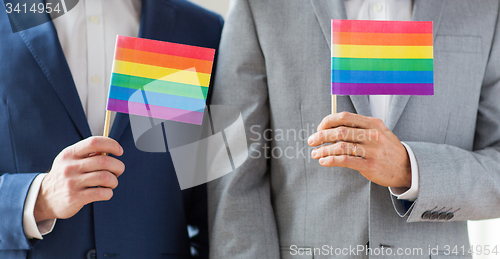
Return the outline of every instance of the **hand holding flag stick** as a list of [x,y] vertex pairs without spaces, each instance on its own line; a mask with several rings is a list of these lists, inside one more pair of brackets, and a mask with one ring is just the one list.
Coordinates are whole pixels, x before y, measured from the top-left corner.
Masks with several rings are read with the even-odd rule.
[[310,136],[308,142],[310,146],[317,147],[310,155],[322,165],[326,167],[347,167],[358,171],[367,179],[382,186],[395,187],[410,187],[412,182],[411,168],[408,154],[405,147],[395,135],[378,119],[346,112],[336,113],[336,95],[433,95],[434,90],[433,79],[433,43],[432,22],[369,21],[355,20],[332,20],[332,82],[331,86],[332,102],[332,114],[325,117],[318,127],[318,132]]
[[[390,187],[411,187],[411,171],[410,162],[405,148],[397,137],[389,130],[385,126],[383,122],[379,119],[346,112],[332,114],[325,117],[318,127],[318,132],[310,136],[307,143],[312,147],[318,147],[311,152],[312,158],[319,160],[320,165],[327,167],[346,167],[358,171],[367,179],[383,186]],[[343,125],[353,125],[349,127]]]

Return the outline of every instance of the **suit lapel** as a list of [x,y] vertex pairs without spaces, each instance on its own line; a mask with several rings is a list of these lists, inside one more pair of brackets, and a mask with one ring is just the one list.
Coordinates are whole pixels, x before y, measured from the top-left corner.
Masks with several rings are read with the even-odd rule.
[[331,46],[331,19],[347,19],[347,16],[343,0],[310,0],[325,38],[327,45],[330,50]]
[[48,22],[36,27],[18,32],[21,37],[41,69],[67,111],[75,126],[78,130],[82,138],[86,138],[92,135],[77,91],[70,70],[59,42],[55,28],[52,22]]
[[[142,4],[139,37],[143,38],[174,42],[175,42],[174,38],[175,22],[176,13],[175,6],[169,3],[169,1],[147,0],[143,0]],[[116,140],[119,140],[126,128],[130,122],[129,115],[127,114],[117,113],[110,133],[110,137]]]
[[[431,0],[414,0],[413,20],[416,21],[433,21],[433,38],[435,39],[438,30],[445,4],[445,0],[441,1]],[[387,118],[386,125],[388,129],[393,130],[397,123],[411,96],[405,95],[397,95],[393,97]]]

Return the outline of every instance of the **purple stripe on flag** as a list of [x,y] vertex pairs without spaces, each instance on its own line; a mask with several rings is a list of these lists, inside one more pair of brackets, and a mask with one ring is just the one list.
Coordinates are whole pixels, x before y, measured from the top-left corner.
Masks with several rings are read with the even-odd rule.
[[131,114],[162,119],[181,122],[200,125],[202,124],[204,112],[191,111],[153,105],[148,105],[150,110],[147,109],[145,104],[141,103],[131,102],[109,98],[108,101],[107,110],[118,112]]
[[334,95],[434,95],[434,88],[432,83],[407,83],[409,84],[401,83],[387,84],[365,83],[332,83],[331,88],[331,94]]

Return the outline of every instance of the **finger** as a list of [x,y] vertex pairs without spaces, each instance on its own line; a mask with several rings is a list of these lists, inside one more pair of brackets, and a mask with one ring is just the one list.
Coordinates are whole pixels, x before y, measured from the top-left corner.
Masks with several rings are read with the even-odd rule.
[[98,201],[106,201],[111,199],[113,195],[113,190],[109,188],[106,188],[99,187],[95,188],[88,188],[82,191],[81,194],[82,199],[85,201],[85,204]]
[[79,176],[80,188],[91,188],[95,186],[104,187],[112,189],[115,189],[118,185],[118,180],[116,176],[112,173],[107,171],[98,171],[96,172],[92,172],[83,174]]
[[99,152],[102,153],[108,153],[112,154],[116,156],[121,156],[123,153],[123,149],[118,142],[110,138],[106,137],[90,137],[75,144],[71,147],[73,150],[73,154],[77,157],[83,158],[87,157],[91,154]]
[[377,137],[376,132],[378,130],[370,129],[370,130],[341,126],[336,128],[323,130],[315,133],[309,137],[308,142],[309,146],[317,146],[322,145],[326,143],[334,143],[338,141],[350,142],[363,143],[367,143],[373,140],[373,138]]
[[333,156],[346,155],[364,157],[365,152],[364,150],[364,146],[360,144],[347,142],[339,142],[329,145],[323,146],[312,151],[311,156],[315,159],[319,159],[324,157]]
[[346,112],[337,113],[326,116],[318,126],[317,129],[319,131],[327,129],[334,128],[342,126],[357,128],[369,129],[374,128],[379,128],[383,126],[383,122],[381,120],[374,118]]
[[367,160],[361,157],[352,156],[348,155],[341,155],[337,156],[330,156],[322,158],[319,161],[320,165],[327,167],[344,167],[359,171],[364,171],[367,167]]
[[97,171],[108,171],[112,173],[118,178],[124,171],[125,167],[124,163],[117,159],[112,157],[101,155],[97,155],[99,156],[94,156],[90,157],[80,160],[81,166],[81,172],[85,172],[85,173]]

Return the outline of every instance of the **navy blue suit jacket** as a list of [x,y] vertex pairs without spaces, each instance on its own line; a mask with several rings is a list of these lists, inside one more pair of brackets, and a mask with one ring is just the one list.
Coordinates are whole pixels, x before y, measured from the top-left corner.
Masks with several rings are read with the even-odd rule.
[[[54,230],[41,241],[28,240],[25,236],[22,223],[24,202],[32,180],[41,172],[48,172],[55,157],[64,148],[90,136],[91,134],[78,94],[52,22],[16,33],[12,32],[2,0],[0,0],[0,91],[0,259],[13,258],[85,258],[88,251],[94,249],[98,258],[190,258],[190,244],[197,243],[201,257],[208,258],[208,243],[206,189],[204,185],[181,192],[169,153],[149,153],[140,151],[135,147],[128,116],[124,114],[117,114],[110,136],[121,144],[125,153],[121,158],[127,168],[119,180],[119,185],[110,201],[89,204],[73,217],[66,220],[58,220]],[[223,21],[221,17],[184,0],[143,0],[139,37],[213,48],[218,48]],[[201,233],[194,239],[188,238],[187,225],[196,225]]]

